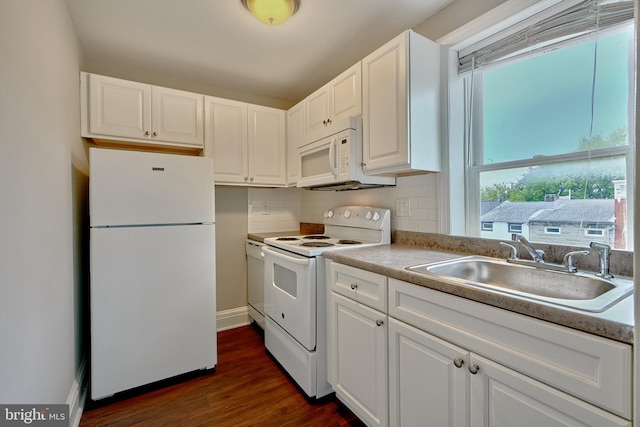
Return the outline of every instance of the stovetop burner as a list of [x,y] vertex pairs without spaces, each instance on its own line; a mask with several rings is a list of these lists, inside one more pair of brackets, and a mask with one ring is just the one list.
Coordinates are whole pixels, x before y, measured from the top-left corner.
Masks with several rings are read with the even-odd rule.
[[303,243],[299,246],[310,247],[330,247],[334,246],[334,244],[326,242],[307,242]]
[[362,242],[354,240],[342,239],[340,240],[338,240],[337,243],[340,244],[349,245],[362,244]]
[[345,206],[332,209],[324,213],[324,230],[306,230],[299,235],[292,234],[270,237],[264,239],[265,244],[281,250],[290,252],[310,258],[320,256],[326,251],[352,250],[356,248],[390,243],[390,213],[388,209],[360,206]]

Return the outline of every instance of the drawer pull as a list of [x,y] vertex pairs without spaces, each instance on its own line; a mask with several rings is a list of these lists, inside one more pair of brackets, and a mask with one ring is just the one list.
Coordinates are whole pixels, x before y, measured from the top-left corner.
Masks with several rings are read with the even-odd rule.
[[474,375],[478,373],[479,369],[479,366],[476,364],[469,364],[468,369],[470,373]]
[[358,285],[356,283],[352,283],[350,286],[351,290],[355,290],[354,291],[357,289]]
[[376,325],[378,326],[382,326],[384,323],[384,321],[380,319],[376,320]]
[[460,358],[457,358],[453,360],[454,365],[458,368],[460,368],[462,367],[464,363],[464,359]]

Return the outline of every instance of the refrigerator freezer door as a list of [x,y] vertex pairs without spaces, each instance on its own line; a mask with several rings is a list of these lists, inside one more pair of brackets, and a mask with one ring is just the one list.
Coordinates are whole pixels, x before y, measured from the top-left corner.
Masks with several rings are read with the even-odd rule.
[[195,370],[214,367],[217,362],[215,269],[215,225],[210,225],[108,228],[92,228],[90,232],[91,267],[91,347],[92,399],[100,399],[118,392]]
[[214,223],[214,182],[213,159],[209,158],[192,156],[91,148],[90,153],[90,221],[92,227],[104,226],[161,224]]

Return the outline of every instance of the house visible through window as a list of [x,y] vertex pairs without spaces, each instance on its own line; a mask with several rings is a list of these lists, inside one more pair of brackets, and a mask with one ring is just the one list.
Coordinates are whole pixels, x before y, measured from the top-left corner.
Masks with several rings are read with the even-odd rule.
[[[460,59],[471,69],[463,75],[467,83],[467,105],[471,105],[468,135],[468,164],[469,224],[480,224],[480,231],[504,230],[489,237],[508,239],[511,233],[523,233],[530,241],[585,246],[592,240],[603,241],[618,249],[630,249],[633,224],[630,199],[634,166],[633,149],[635,71],[633,22],[625,17],[624,22],[566,41],[566,36],[546,42],[551,48],[541,48],[526,54],[514,53],[512,58],[490,59],[479,65],[472,60]],[[594,13],[609,13],[605,7],[598,8],[596,0],[595,5]],[[633,8],[632,2],[619,2],[622,7]]]

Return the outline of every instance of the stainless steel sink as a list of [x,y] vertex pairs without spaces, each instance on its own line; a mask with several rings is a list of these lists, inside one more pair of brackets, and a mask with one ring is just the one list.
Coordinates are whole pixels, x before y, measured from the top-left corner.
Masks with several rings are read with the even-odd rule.
[[571,273],[547,270],[543,268],[512,264],[500,259],[476,256],[471,256],[450,261],[412,266],[408,270],[429,275],[465,286],[487,289],[586,311],[601,312],[633,292],[633,280],[626,278],[603,279],[592,273]]

